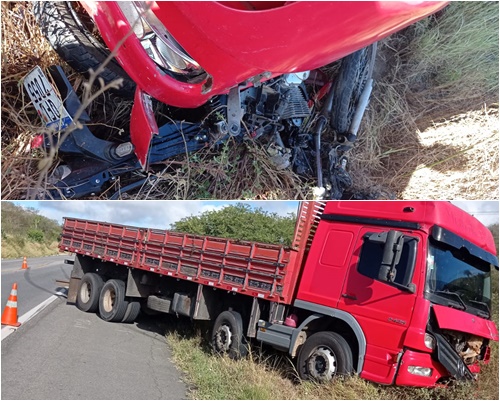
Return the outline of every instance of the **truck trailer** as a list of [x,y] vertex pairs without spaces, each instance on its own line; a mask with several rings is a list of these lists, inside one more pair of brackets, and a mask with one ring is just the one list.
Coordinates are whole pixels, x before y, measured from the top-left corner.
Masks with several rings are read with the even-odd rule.
[[474,217],[446,201],[331,201],[327,202],[302,202],[299,207],[292,245],[288,246],[198,235],[65,217],[59,250],[75,253],[68,293],[68,302],[87,312],[97,312],[104,321],[130,323],[136,319],[141,309],[185,316],[194,321],[212,321],[211,343],[214,350],[234,358],[245,357],[250,341],[269,345],[295,358],[298,374],[304,380],[331,381],[335,376],[354,373],[367,380],[389,385],[432,387],[454,381],[475,380],[480,372],[480,366],[490,361],[490,340],[498,341],[498,330],[491,318],[491,270],[499,267],[492,233]]

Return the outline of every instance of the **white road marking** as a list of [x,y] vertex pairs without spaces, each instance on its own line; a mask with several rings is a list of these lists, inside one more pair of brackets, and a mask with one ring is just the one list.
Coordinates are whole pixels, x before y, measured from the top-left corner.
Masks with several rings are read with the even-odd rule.
[[[54,301],[58,299],[58,295],[66,296],[66,292],[58,292],[53,295],[46,300],[41,303],[33,308],[22,316],[18,318],[18,322],[21,323],[21,328],[23,323],[25,323],[39,313]],[[6,326],[1,329],[1,342],[20,327]]]

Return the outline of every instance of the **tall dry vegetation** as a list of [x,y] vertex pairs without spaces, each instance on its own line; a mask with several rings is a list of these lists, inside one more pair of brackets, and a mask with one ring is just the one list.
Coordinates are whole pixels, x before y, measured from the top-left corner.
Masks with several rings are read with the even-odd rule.
[[23,256],[32,257],[51,255],[58,253],[58,239],[61,232],[61,227],[56,221],[40,215],[37,209],[20,207],[11,202],[1,201],[1,254],[2,258],[15,258]]
[[379,184],[391,189],[404,199],[498,199],[498,159],[498,100],[499,44],[498,40],[499,8],[498,2],[454,2],[437,14],[421,21],[390,37],[381,43],[378,64],[378,75],[370,109],[365,117],[363,133],[354,154],[353,165],[355,185],[362,187]]

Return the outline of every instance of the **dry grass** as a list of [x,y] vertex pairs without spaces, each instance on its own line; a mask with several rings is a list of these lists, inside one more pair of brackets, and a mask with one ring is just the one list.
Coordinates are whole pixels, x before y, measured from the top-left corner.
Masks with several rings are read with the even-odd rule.
[[7,236],[7,238],[2,238],[1,245],[1,252],[2,258],[8,259],[15,258],[19,258],[24,256],[31,257],[37,257],[48,256],[58,254],[58,242],[54,242],[50,244],[31,242],[24,238]]
[[381,44],[378,59],[378,75],[369,110],[364,120],[363,129],[351,160],[355,187],[365,188],[378,184],[390,189],[403,199],[498,199],[498,158],[498,2],[454,2],[437,16],[426,19],[387,39]]
[[263,146],[259,143],[247,141],[243,143],[236,143],[231,139],[225,144],[215,149],[205,149],[187,157],[177,158],[165,162],[165,168],[139,190],[134,199],[248,199],[272,200],[279,199],[304,199],[312,196],[307,189],[299,185],[300,178],[289,170],[276,170],[270,161]]
[[458,399],[498,399],[498,344],[493,344],[492,358],[490,364],[484,367],[478,382],[433,389],[389,386],[378,385],[355,376],[342,378],[336,378],[333,382],[326,384],[300,381],[292,361],[287,357],[274,351],[268,352],[255,349],[247,358],[237,361],[212,354],[201,330],[195,331],[189,322],[176,320],[173,324],[168,318],[167,341],[172,350],[174,362],[186,373],[185,380],[188,385],[190,399],[272,399],[303,400],[318,399],[328,400],[343,399],[369,399],[373,400],[384,399],[419,400]]
[[[380,47],[375,90],[356,145],[350,156],[350,168],[355,190],[367,193],[379,189],[387,189],[403,199],[498,199],[498,2],[460,2],[452,4],[436,17],[429,18],[384,41]],[[180,156],[165,162],[134,195],[124,195],[123,198],[152,199],[298,199],[311,198],[314,179],[305,180],[289,170],[277,171],[270,161],[262,144],[249,141],[241,144],[230,143],[215,149],[205,149],[188,157]],[[2,199],[23,199],[39,178],[39,163],[45,156],[41,150],[30,150],[31,139],[42,131],[37,117],[19,85],[21,78],[35,66],[47,67],[61,62],[41,34],[30,12],[31,4],[2,2]],[[126,126],[130,104],[110,105],[109,99],[101,98],[91,109],[92,116],[101,118],[100,125],[108,116],[109,131],[117,134]],[[74,73],[69,80],[77,87],[81,85],[81,78]],[[117,182],[114,190],[130,182],[130,177]],[[144,177],[145,173],[137,173],[132,179]]]
[[31,11],[31,6],[27,7],[21,3],[14,4],[2,1],[1,6],[2,58],[1,71],[2,148],[2,199],[16,199],[25,197],[27,188],[33,185],[37,178],[37,159],[43,157],[42,153],[30,151],[30,144],[35,135],[42,131],[34,109],[28,104],[23,91],[18,84],[24,75],[37,65],[45,68],[53,64],[59,63],[59,59],[38,29]]

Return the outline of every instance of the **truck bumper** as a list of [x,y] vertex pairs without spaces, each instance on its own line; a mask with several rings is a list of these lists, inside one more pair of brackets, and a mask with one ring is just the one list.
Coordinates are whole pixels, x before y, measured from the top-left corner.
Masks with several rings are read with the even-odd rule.
[[[445,368],[438,362],[432,359],[430,354],[408,350],[403,353],[396,378],[396,385],[405,386],[434,387],[437,385],[439,380],[451,376]],[[430,370],[429,374],[424,376],[422,373],[426,373]]]

